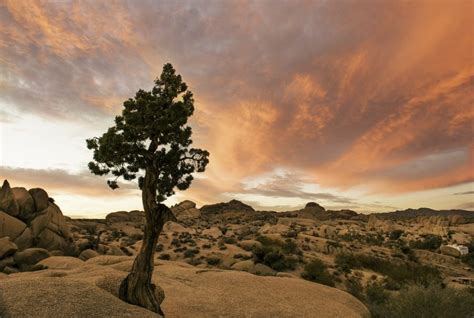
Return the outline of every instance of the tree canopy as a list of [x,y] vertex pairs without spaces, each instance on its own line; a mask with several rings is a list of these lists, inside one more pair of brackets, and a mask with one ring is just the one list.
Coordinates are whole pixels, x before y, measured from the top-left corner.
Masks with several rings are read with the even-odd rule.
[[110,175],[114,177],[106,182],[113,190],[119,187],[117,181],[120,177],[128,181],[138,178],[138,185],[142,190],[144,178],[143,172],[153,174],[157,179],[156,200],[161,202],[175,193],[175,189],[184,190],[188,188],[193,179],[192,172],[203,172],[209,161],[209,152],[201,149],[191,148],[192,140],[192,128],[187,125],[188,119],[194,112],[194,102],[193,95],[171,64],[165,64],[161,76],[154,81],[154,85],[151,91],[138,90],[134,98],[130,98],[123,103],[124,107],[120,116],[116,116],[114,126],[109,128],[101,137],[92,138],[87,140],[87,147],[93,151],[93,160],[88,165],[91,172],[97,175]]

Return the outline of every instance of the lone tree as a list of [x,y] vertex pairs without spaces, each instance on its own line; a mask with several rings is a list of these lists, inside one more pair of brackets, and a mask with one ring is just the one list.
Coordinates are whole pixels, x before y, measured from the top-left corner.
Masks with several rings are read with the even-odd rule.
[[206,150],[191,148],[192,129],[187,124],[188,118],[194,113],[194,97],[171,64],[165,64],[161,76],[155,80],[155,84],[151,91],[139,90],[136,95],[123,103],[122,115],[115,118],[115,126],[111,127],[100,137],[87,139],[87,148],[93,150],[93,160],[88,165],[91,172],[96,175],[114,175],[113,179],[106,182],[113,189],[119,188],[117,181],[120,177],[128,181],[138,178],[138,185],[142,193],[142,201],[146,219],[143,243],[140,252],[135,260],[131,271],[121,284],[119,294],[120,298],[127,302],[147,308],[164,316],[154,292],[156,287],[151,282],[154,265],[154,253],[157,240],[165,222],[174,218],[170,209],[161,203],[168,197],[174,194],[175,187],[183,191],[189,187],[193,179],[192,172],[203,172],[208,163],[209,154]]

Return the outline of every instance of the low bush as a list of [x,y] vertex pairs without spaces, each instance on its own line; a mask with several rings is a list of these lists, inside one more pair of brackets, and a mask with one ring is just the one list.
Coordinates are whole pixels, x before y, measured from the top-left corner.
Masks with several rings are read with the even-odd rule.
[[369,303],[369,307],[374,318],[423,318],[427,317],[434,318],[446,318],[450,317],[457,318],[471,318],[474,312],[474,297],[466,290],[462,290],[450,288],[443,288],[438,285],[433,285],[426,288],[419,286],[411,286],[392,296],[378,303]]
[[441,246],[442,242],[442,237],[438,235],[435,235],[429,234],[427,235],[426,235],[421,239],[413,241],[410,241],[410,246],[411,248],[420,249],[435,250],[439,248]]
[[404,232],[403,230],[394,230],[389,233],[389,239],[392,240],[398,240]]
[[317,259],[313,259],[312,261],[305,265],[303,273],[301,275],[302,278],[310,281],[330,286],[334,286],[334,277],[328,272],[327,267],[321,260]]
[[337,266],[343,271],[347,272],[355,268],[366,268],[382,274],[386,276],[390,279],[398,282],[402,284],[412,283],[427,286],[434,283],[441,283],[441,275],[438,269],[429,266],[421,265],[411,262],[405,262],[401,263],[390,260],[363,254],[356,254],[344,253],[336,255],[335,262]]
[[208,257],[206,260],[207,264],[214,266],[220,264],[221,260],[220,258],[216,257]]
[[162,254],[158,256],[159,259],[164,260],[170,260],[170,255],[168,254]]
[[363,285],[362,285],[360,277],[357,277],[353,276],[348,279],[345,284],[346,286],[346,290],[355,297],[362,301],[364,301],[365,300],[364,291]]
[[255,263],[262,263],[277,271],[291,270],[295,269],[298,262],[298,255],[302,254],[293,240],[287,239],[286,241],[274,240],[263,236],[256,239],[263,245],[259,247],[254,247],[252,252]]

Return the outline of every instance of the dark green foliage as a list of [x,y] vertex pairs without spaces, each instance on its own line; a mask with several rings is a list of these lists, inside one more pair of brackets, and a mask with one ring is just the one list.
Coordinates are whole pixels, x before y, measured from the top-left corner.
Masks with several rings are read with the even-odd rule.
[[461,259],[464,263],[468,265],[473,269],[474,269],[474,252],[471,252],[466,255],[464,255]]
[[382,274],[393,280],[402,284],[413,283],[420,284],[424,286],[441,282],[440,272],[435,268],[428,266],[421,265],[411,262],[404,262],[400,263],[393,260],[389,260],[363,254],[350,254],[338,254],[335,259],[336,265],[344,271],[356,268],[366,268]]
[[390,297],[384,301],[377,303],[369,303],[369,307],[374,318],[423,318],[427,317],[434,318],[471,318],[474,312],[474,297],[466,290],[462,290],[450,288],[444,288],[433,285],[427,288],[419,286],[411,286]]
[[301,275],[302,278],[311,281],[330,286],[334,286],[334,279],[332,275],[328,272],[327,267],[321,260],[317,259],[313,259],[313,260],[304,266],[304,271]]
[[411,248],[420,249],[435,250],[439,248],[441,246],[442,242],[442,237],[438,235],[432,235],[430,234],[425,236],[420,240],[412,241],[410,242],[410,246]]
[[366,300],[365,299],[364,293],[364,289],[360,278],[358,277],[353,276],[348,279],[345,284],[346,286],[347,291],[355,297],[362,301]]
[[235,238],[233,237],[223,237],[222,240],[225,244],[236,244],[237,242]]
[[220,264],[221,260],[220,258],[216,257],[208,257],[206,260],[207,264],[214,266]]
[[474,268],[474,238],[472,238],[467,246],[469,251],[470,252],[466,255],[462,256],[461,260],[466,264],[470,266],[473,270]]
[[262,263],[277,271],[291,270],[295,269],[298,262],[298,256],[301,252],[296,245],[291,239],[287,239],[285,242],[278,240],[274,240],[263,236],[256,239],[262,243],[262,247],[255,247],[253,250],[254,263]]
[[118,188],[117,179],[121,177],[128,181],[138,178],[139,186],[141,190],[144,180],[139,171],[147,171],[154,174],[158,180],[156,197],[158,202],[162,202],[169,196],[173,195],[175,187],[180,190],[184,190],[188,188],[193,179],[192,172],[203,172],[207,164],[209,155],[207,151],[190,147],[192,130],[187,124],[188,118],[194,113],[194,101],[192,93],[188,90],[180,75],[177,75],[171,64],[165,64],[161,76],[155,80],[155,84],[151,91],[138,90],[134,98],[129,99],[123,103],[124,108],[121,115],[115,117],[115,125],[100,137],[92,138],[87,140],[87,147],[94,151],[93,160],[89,164],[89,168],[92,173],[98,175],[106,175],[111,174],[116,178],[106,181],[112,189]]
[[168,254],[162,254],[158,256],[159,259],[164,260],[170,260],[170,255]]
[[383,285],[377,282],[371,282],[367,284],[366,289],[366,301],[370,304],[378,305],[381,304],[385,303],[389,297],[389,294],[385,289]]
[[392,240],[398,240],[404,232],[403,230],[395,230],[389,233],[389,239]]
[[191,258],[195,256],[197,254],[199,254],[199,250],[198,248],[194,248],[192,249],[188,249],[183,253],[185,254],[183,254],[185,258]]

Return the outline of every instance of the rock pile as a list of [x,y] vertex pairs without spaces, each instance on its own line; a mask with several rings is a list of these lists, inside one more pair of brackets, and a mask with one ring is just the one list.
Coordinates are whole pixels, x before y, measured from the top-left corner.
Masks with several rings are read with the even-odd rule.
[[178,221],[181,221],[185,219],[189,219],[198,218],[201,214],[200,210],[196,208],[196,204],[192,201],[186,200],[172,207],[171,210]]
[[220,203],[209,205],[202,206],[200,210],[202,215],[219,214],[231,212],[255,212],[255,211],[252,207],[237,200],[232,200],[226,203]]
[[20,187],[11,188],[6,179],[0,191],[0,271],[7,271],[25,270],[35,264],[40,259],[49,256],[49,251],[55,251],[54,254],[75,254],[75,246],[64,217],[60,209],[48,195],[45,190],[38,188],[28,190]]

